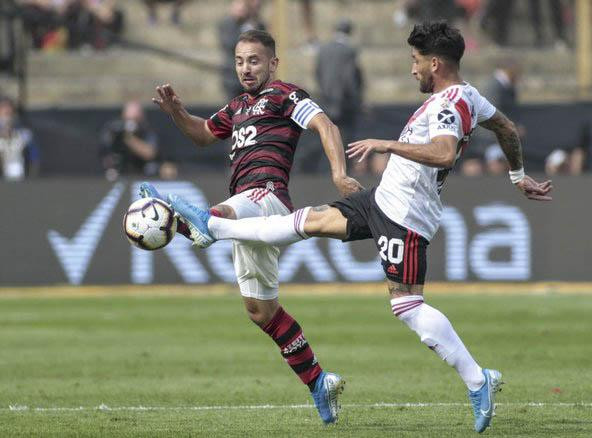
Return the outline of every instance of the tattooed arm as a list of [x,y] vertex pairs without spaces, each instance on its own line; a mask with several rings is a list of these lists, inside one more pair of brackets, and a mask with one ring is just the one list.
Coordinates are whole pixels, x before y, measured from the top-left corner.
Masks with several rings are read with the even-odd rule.
[[501,111],[497,110],[493,116],[489,119],[480,123],[481,126],[495,133],[499,144],[503,151],[510,165],[510,170],[517,170],[523,168],[522,148],[517,128],[514,123],[505,116]]
[[[503,151],[508,161],[512,171],[516,171],[523,170],[523,165],[522,148],[517,129],[514,123],[510,120],[501,112],[498,109],[493,116],[489,119],[480,123],[481,126],[495,133],[499,144]],[[528,199],[546,201],[553,199],[548,194],[553,188],[550,180],[540,183],[527,175],[524,175],[523,179],[515,184],[523,193]]]

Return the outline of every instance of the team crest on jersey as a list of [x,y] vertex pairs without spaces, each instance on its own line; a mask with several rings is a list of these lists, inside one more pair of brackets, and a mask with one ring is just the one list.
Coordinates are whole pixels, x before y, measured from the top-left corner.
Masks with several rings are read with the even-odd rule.
[[453,113],[449,110],[443,110],[437,115],[438,121],[441,124],[450,125],[454,123],[455,121],[455,117]]
[[265,108],[268,102],[268,98],[263,98],[258,101],[253,107],[249,108],[248,112],[252,114],[253,115],[263,115],[265,111]]
[[443,98],[441,102],[441,107],[442,109],[446,109],[448,108],[450,104],[450,100],[447,98]]

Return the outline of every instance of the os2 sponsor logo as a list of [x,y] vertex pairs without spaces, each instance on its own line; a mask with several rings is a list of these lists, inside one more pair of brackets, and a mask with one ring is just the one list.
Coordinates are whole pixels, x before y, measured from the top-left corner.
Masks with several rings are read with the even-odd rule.
[[232,139],[233,141],[231,151],[230,158],[233,159],[236,152],[239,149],[255,145],[258,142],[254,139],[257,135],[257,129],[253,126],[249,126],[245,127],[241,127],[240,129],[233,130],[232,135]]

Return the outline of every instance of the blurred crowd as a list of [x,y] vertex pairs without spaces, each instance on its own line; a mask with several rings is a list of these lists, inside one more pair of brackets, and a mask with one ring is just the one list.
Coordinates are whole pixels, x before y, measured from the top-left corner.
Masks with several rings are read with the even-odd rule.
[[427,18],[440,18],[454,23],[463,31],[468,50],[477,50],[479,43],[477,35],[486,35],[490,42],[502,47],[511,45],[545,47],[551,46],[560,49],[571,47],[571,36],[568,31],[573,28],[574,14],[574,0],[528,0],[527,7],[529,16],[525,23],[530,28],[533,39],[529,41],[522,40],[517,38],[512,39],[514,20],[511,19],[516,12],[518,4],[517,0],[397,0],[393,19],[398,26],[406,26],[409,20],[418,22]]
[[23,19],[24,25],[31,37],[33,47],[41,50],[65,49],[63,48],[74,49],[85,47],[100,49],[106,48],[115,42],[123,30],[124,24],[124,17],[122,12],[118,9],[116,0],[14,0]]
[[[486,34],[490,41],[501,46],[515,44],[567,48],[571,46],[574,0],[528,0],[528,19],[523,24],[530,26],[534,40],[522,42],[512,38],[511,17],[517,2],[509,0],[396,0],[393,4],[395,26],[402,26],[428,18],[441,18],[454,22],[464,33],[468,50],[478,50],[479,42],[475,35]],[[303,49],[315,57],[314,73],[317,91],[313,96],[340,129],[345,144],[358,139],[359,126],[372,110],[365,102],[365,80],[355,36],[355,23],[347,19],[338,20],[330,38],[320,41],[316,27],[315,6],[313,0],[297,0],[301,14],[293,18],[302,33]],[[117,43],[125,28],[125,16],[117,0],[0,0],[17,6],[34,47],[41,50],[90,48],[100,50]],[[141,104],[134,100],[123,103],[120,117],[106,122],[100,133],[100,162],[106,178],[112,181],[127,173],[174,178],[177,173],[176,166],[163,156],[158,134],[148,123]],[[39,173],[40,152],[30,129],[26,129],[11,99],[0,98],[0,169],[4,180],[19,180]],[[217,24],[219,46],[224,55],[220,78],[228,100],[243,92],[234,69],[234,47],[239,34],[247,30],[269,28],[260,14],[265,0],[232,0],[227,3],[227,13]],[[527,140],[528,132],[521,122],[521,108],[518,98],[522,69],[518,59],[507,59],[501,62],[481,91],[497,107],[517,123],[522,138]],[[495,137],[478,128],[457,170],[465,176],[496,175],[506,173],[509,168]],[[578,174],[592,169],[592,119],[589,124],[583,127],[577,143],[556,148],[545,158],[545,172],[549,174]],[[183,10],[193,0],[141,0],[145,6],[147,26],[157,26],[162,19],[162,9],[166,10],[171,24],[178,27],[183,21]],[[308,145],[304,142],[297,155],[296,169],[305,172],[322,172],[324,155],[318,144]],[[350,163],[352,174],[358,176],[366,174],[381,175],[389,157],[376,154],[362,163]]]

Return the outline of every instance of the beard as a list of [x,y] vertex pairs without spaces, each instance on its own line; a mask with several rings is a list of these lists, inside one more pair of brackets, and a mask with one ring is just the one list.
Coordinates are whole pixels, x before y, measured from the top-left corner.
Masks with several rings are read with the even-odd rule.
[[255,83],[249,86],[247,86],[243,85],[244,90],[249,94],[253,95],[253,96],[259,93],[265,84],[269,81],[270,75],[271,74],[266,74],[259,82],[256,77],[255,79]]
[[421,78],[419,82],[420,82],[420,92],[425,93],[432,93],[433,91],[434,86],[433,79],[430,75],[429,77],[425,77]]

